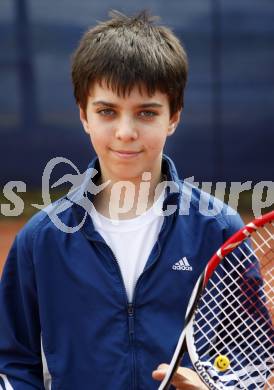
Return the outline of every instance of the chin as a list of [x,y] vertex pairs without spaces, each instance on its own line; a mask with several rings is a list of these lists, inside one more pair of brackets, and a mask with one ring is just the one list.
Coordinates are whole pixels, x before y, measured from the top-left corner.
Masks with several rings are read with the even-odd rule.
[[134,181],[141,178],[143,172],[142,171],[138,172],[129,172],[129,168],[128,170],[125,166],[124,168],[122,168],[117,172],[114,173],[114,175],[117,179],[119,181]]

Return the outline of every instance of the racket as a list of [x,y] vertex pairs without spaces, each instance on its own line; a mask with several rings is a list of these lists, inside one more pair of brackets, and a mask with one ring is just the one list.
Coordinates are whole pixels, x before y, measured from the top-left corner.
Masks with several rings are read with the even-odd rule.
[[209,261],[204,271],[200,276],[194,288],[189,302],[185,319],[185,326],[181,334],[167,373],[158,390],[165,390],[169,388],[172,377],[176,371],[184,354],[187,349],[194,368],[209,389],[222,390],[245,389],[251,390],[255,389],[274,390],[274,331],[273,327],[274,311],[273,299],[274,261],[274,210],[248,224],[227,240]]

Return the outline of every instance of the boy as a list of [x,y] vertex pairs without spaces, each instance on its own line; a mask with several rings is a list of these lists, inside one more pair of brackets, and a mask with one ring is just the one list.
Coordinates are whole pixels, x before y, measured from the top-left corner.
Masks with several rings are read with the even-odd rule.
[[[209,258],[225,239],[243,225],[238,216],[228,217],[221,203],[212,202],[213,212],[206,217],[199,212],[199,203],[206,196],[192,187],[188,213],[181,215],[180,211],[190,187],[181,183],[171,160],[162,154],[166,138],[174,133],[183,107],[183,94],[187,78],[187,56],[178,40],[168,28],[155,25],[147,13],[143,12],[132,18],[114,12],[111,19],[96,26],[85,34],[73,57],[72,70],[75,98],[80,110],[80,119],[97,155],[90,166],[98,172],[92,181],[103,190],[93,195],[87,194],[92,205],[88,211],[82,206],[85,195],[79,189],[67,201],[71,206],[60,213],[60,219],[65,226],[79,225],[80,229],[72,234],[65,233],[53,223],[47,210],[35,215],[17,236],[10,252],[2,275],[0,293],[0,386],[4,389],[101,390],[156,389],[164,376],[167,365],[159,363],[169,361],[184,323],[186,308],[194,284]],[[180,389],[207,389],[192,368],[189,358],[186,354],[180,368],[173,378],[173,385]],[[190,266],[186,268],[177,265],[181,258],[186,258]],[[159,183],[174,183],[161,190]],[[52,205],[51,212],[60,205],[60,201]],[[155,212],[155,205],[160,209],[162,213]]]

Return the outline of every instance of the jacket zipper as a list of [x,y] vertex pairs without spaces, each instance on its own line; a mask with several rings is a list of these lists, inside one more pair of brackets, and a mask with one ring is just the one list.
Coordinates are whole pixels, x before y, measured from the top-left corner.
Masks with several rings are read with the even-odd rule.
[[[135,312],[134,308],[134,304],[133,302],[129,302],[126,289],[118,261],[115,255],[111,249],[106,243],[105,241],[101,240],[88,239],[91,241],[96,242],[97,242],[106,246],[110,251],[114,260],[120,279],[123,291],[123,294],[125,298],[128,321],[128,325],[129,335],[130,344],[132,351],[132,390],[136,390],[136,361],[134,345],[134,312]],[[136,283],[134,287],[135,290],[135,287],[137,283]],[[134,296],[133,299],[134,301]]]
[[[135,354],[134,337],[134,316],[135,312],[134,303],[134,292],[133,295],[133,301],[129,302],[126,289],[122,275],[118,260],[117,259],[115,255],[111,249],[107,244],[105,244],[110,250],[115,261],[116,267],[118,271],[123,289],[125,298],[127,303],[127,307],[128,323],[130,345],[132,353],[131,352],[132,358],[132,389],[135,390],[136,388],[136,358]],[[135,285],[133,291],[135,292]]]
[[133,370],[132,375],[132,388],[135,389],[136,389],[136,358],[135,354],[134,337],[134,307],[133,303],[128,303],[128,313],[129,333],[129,337],[132,354],[132,366]]

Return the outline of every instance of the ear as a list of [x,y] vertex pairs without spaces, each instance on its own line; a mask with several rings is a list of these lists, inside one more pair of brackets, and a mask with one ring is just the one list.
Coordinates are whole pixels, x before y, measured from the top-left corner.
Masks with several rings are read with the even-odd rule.
[[90,134],[90,129],[87,119],[86,111],[79,105],[78,108],[79,106],[79,112],[80,120],[86,133],[89,134]]
[[168,131],[168,136],[172,135],[175,131],[178,124],[180,120],[182,110],[178,110],[170,117]]

